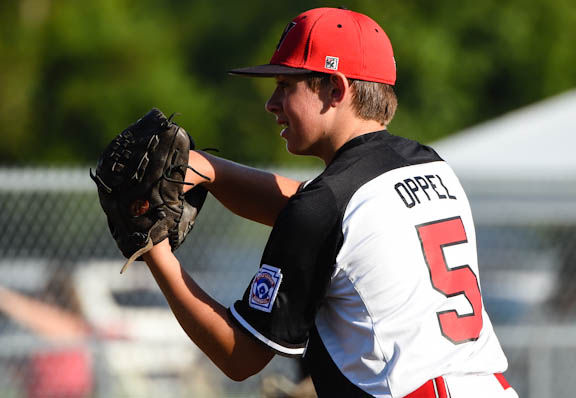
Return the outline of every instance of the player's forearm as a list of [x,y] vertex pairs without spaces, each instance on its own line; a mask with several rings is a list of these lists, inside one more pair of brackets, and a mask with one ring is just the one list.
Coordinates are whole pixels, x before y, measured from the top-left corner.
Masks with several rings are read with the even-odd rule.
[[[207,188],[223,205],[236,214],[248,219],[267,225],[273,225],[280,211],[286,204],[288,200],[298,189],[300,182],[292,179],[249,167],[202,152],[190,151],[189,164],[199,172],[209,177],[211,181],[205,184]],[[190,170],[186,175],[187,181],[199,183],[206,181]]]
[[179,261],[171,252],[166,239],[143,256],[181,326],[194,343],[230,378],[237,381],[242,380],[260,371],[270,360],[275,354],[251,338],[230,320],[226,309],[202,290],[180,265]]

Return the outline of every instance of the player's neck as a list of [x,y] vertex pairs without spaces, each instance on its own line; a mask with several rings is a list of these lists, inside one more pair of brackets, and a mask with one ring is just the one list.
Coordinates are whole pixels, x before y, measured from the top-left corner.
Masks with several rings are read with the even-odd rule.
[[349,141],[359,136],[376,131],[384,130],[387,127],[374,120],[368,120],[360,119],[354,116],[345,120],[342,120],[337,123],[334,131],[327,134],[328,139],[325,146],[325,149],[319,157],[324,161],[325,165],[329,164],[338,150]]

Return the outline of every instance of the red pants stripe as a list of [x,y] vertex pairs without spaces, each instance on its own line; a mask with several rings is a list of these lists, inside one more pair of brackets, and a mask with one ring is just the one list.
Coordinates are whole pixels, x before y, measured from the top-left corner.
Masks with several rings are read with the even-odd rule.
[[[424,384],[416,390],[405,397],[407,398],[450,398],[449,392],[447,389],[444,379],[441,376],[434,379],[430,380]],[[504,390],[511,387],[502,374],[499,373],[494,375],[500,383]]]

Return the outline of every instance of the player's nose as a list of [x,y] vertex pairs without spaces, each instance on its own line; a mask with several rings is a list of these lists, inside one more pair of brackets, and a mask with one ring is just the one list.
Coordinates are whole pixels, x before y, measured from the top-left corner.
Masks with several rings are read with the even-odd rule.
[[277,87],[272,94],[265,104],[265,108],[267,112],[274,113],[278,113],[281,109],[281,95],[282,91],[281,89]]

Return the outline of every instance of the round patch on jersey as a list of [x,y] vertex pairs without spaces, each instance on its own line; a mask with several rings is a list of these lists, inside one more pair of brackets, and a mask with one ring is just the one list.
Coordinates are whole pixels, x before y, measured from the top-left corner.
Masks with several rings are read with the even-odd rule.
[[272,308],[282,280],[282,274],[280,269],[266,264],[263,264],[254,278],[252,282],[249,304],[252,308],[267,312],[271,312]]

